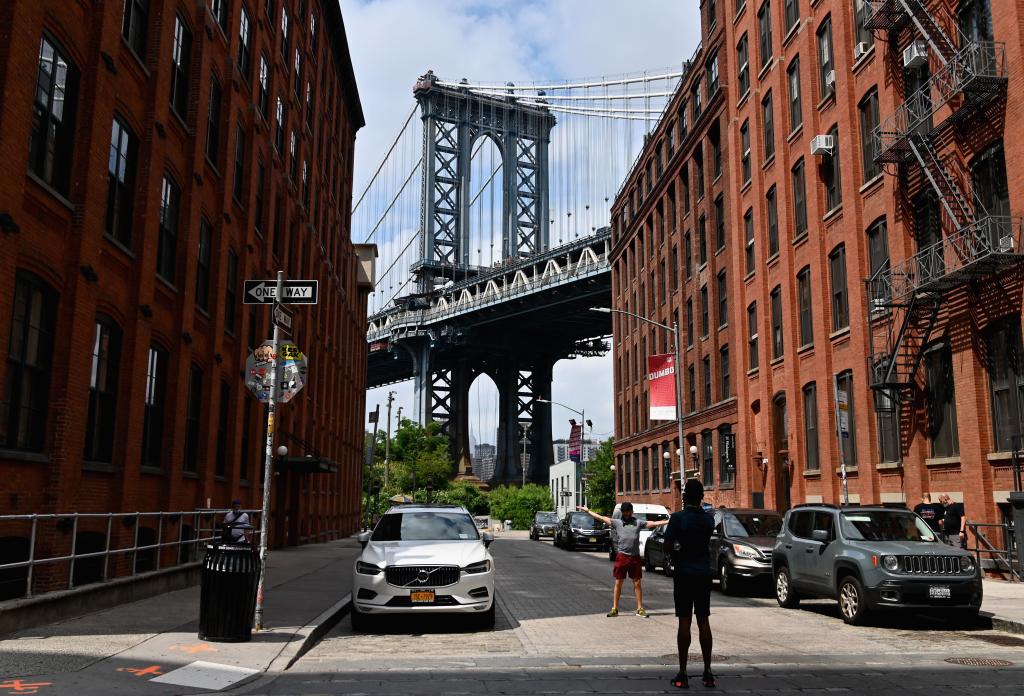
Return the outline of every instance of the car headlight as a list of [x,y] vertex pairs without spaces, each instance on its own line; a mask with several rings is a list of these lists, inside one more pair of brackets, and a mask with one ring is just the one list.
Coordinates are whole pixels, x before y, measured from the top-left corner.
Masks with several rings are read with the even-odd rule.
[[960,567],[962,572],[969,573],[974,573],[976,566],[974,558],[970,556],[962,556],[960,559]]
[[743,544],[733,544],[732,547],[735,554],[741,558],[756,559],[762,559],[762,554],[757,549]]
[[378,565],[374,564],[366,563],[362,561],[357,561],[356,568],[357,574],[376,575],[380,574],[382,570]]
[[882,558],[882,564],[884,569],[891,572],[895,572],[899,566],[899,562],[897,557],[892,555],[883,555]]
[[467,574],[479,574],[489,572],[492,568],[492,563],[490,559],[468,565],[462,570]]

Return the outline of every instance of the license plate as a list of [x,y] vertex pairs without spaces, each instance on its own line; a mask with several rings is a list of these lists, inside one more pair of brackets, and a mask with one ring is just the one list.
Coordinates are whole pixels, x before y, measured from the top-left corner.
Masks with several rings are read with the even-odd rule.
[[946,599],[951,598],[951,589],[949,586],[937,585],[929,586],[929,598],[939,598]]
[[592,537],[592,538],[589,539],[590,544],[591,543],[595,543],[597,542],[597,538]]
[[413,591],[410,595],[410,601],[413,603],[433,603],[435,600],[435,593],[432,589],[428,591]]

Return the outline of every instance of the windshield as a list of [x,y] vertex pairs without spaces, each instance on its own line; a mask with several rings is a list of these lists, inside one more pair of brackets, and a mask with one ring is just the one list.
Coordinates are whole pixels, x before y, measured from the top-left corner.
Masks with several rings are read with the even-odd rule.
[[478,540],[479,535],[473,518],[466,514],[422,511],[424,512],[414,512],[392,513],[384,515],[376,527],[371,538],[374,541],[445,541]]
[[571,526],[586,529],[605,529],[605,524],[604,523],[591,517],[591,516],[585,513],[573,513],[571,520]]
[[642,524],[648,522],[657,522],[669,519],[669,515],[662,513],[637,513],[635,516],[639,523]]
[[535,517],[535,522],[545,524],[556,524],[558,520],[556,514],[552,512],[538,512]]
[[773,537],[778,535],[782,526],[782,517],[777,515],[755,514],[736,514],[725,517],[726,534],[731,537]]
[[909,512],[891,511],[851,511],[840,514],[842,532],[846,538],[853,540],[934,542],[936,538],[929,526],[916,515]]

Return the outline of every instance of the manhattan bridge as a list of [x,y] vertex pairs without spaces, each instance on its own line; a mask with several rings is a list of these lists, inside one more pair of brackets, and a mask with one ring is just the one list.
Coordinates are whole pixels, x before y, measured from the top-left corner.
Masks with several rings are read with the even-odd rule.
[[[438,422],[448,438],[458,473],[471,473],[469,388],[480,375],[490,376],[497,388],[497,454],[492,482],[525,480],[546,484],[552,459],[551,385],[554,364],[561,359],[605,355],[612,330],[611,315],[590,310],[611,305],[609,210],[620,186],[693,61],[672,68],[608,77],[530,83],[449,81],[427,72],[414,83],[414,106],[353,208],[353,229],[379,248],[377,287],[369,299],[368,387],[414,380],[416,422]],[[525,448],[528,471],[522,472],[520,454]]]

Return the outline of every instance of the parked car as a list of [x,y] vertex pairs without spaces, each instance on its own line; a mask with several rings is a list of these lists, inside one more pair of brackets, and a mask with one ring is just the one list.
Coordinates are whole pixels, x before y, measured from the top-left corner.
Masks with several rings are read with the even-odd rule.
[[643,554],[644,565],[646,570],[653,571],[657,568],[661,568],[665,575],[672,576],[674,571],[674,566],[672,562],[671,549],[665,538],[665,526],[653,530],[647,540]]
[[371,532],[358,535],[363,548],[352,568],[353,602],[351,617],[353,630],[366,630],[375,616],[390,614],[460,613],[474,615],[481,628],[493,628],[495,617],[494,562],[488,548],[494,537],[489,533],[479,534],[473,518],[465,508],[453,505],[404,504],[391,507]]
[[558,518],[556,513],[552,511],[541,511],[536,513],[530,531],[530,539],[534,540],[538,540],[542,537],[549,537],[554,538],[556,530],[558,526]]
[[568,512],[560,522],[555,534],[554,546],[569,550],[584,547],[594,550],[607,550],[609,543],[609,530],[606,524],[593,518],[585,512]]
[[968,621],[976,619],[983,600],[983,589],[980,570],[970,552],[943,544],[925,521],[911,511],[881,507],[837,507],[825,504],[798,505],[787,512],[772,555],[776,597],[780,607],[795,608],[803,597],[836,598],[843,620],[850,624],[862,624],[870,612],[894,609],[905,609],[953,612]]
[[[670,514],[668,509],[663,505],[640,503],[633,503],[633,513],[639,525],[649,521],[656,522],[668,519]],[[613,562],[617,553],[616,548],[617,541],[615,531],[611,528],[610,533],[609,560]],[[640,554],[643,558],[645,546],[653,530],[641,530],[640,535]],[[616,504],[612,514],[613,518],[617,519],[621,518],[621,504]]]
[[777,536],[782,527],[782,516],[773,510],[721,508],[714,510],[715,526],[710,542],[709,555],[712,569],[719,581],[719,589],[724,595],[734,592],[737,578],[770,581],[772,577],[772,556]]

